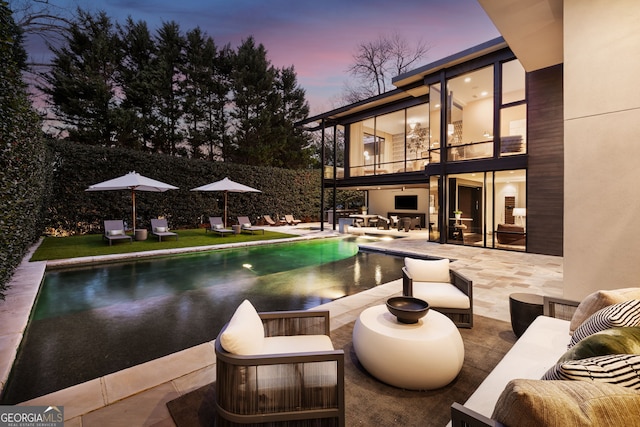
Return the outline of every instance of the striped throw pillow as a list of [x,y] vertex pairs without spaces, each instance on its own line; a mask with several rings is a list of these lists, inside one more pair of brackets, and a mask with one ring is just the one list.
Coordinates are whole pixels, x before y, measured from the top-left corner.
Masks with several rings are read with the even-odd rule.
[[616,327],[634,327],[640,325],[640,300],[634,299],[606,307],[598,311],[592,315],[574,331],[568,346],[570,348],[583,339],[597,332]]
[[618,354],[616,355],[610,355],[600,356],[579,360],[558,363],[546,372],[542,379],[545,380],[568,380],[591,381],[602,382],[619,385],[640,391],[640,355],[630,354]]

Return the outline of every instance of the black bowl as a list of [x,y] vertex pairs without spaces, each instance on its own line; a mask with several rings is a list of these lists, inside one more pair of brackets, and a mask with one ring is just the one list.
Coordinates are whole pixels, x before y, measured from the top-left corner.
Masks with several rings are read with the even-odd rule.
[[429,310],[429,305],[426,301],[416,298],[405,296],[393,297],[388,299],[386,303],[388,309],[397,319],[401,323],[410,324],[417,323],[419,319],[425,316]]

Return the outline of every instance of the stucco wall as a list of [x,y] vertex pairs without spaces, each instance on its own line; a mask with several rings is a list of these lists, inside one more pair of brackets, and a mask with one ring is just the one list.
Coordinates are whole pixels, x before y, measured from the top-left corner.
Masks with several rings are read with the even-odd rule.
[[564,297],[578,300],[595,290],[637,286],[640,273],[640,189],[637,185],[637,177],[640,170],[640,85],[638,81],[640,36],[640,2],[629,0],[612,1],[606,0],[564,0],[564,103],[565,125],[564,272]]

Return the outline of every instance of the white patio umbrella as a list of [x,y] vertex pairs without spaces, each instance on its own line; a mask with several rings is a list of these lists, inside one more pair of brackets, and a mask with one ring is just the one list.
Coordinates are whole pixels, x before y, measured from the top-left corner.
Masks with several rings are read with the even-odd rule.
[[216,191],[224,193],[224,225],[227,226],[227,196],[229,192],[236,193],[254,192],[261,193],[261,191],[245,185],[236,182],[231,180],[226,176],[224,179],[192,189],[190,191],[207,191],[212,192]]
[[97,191],[120,190],[131,190],[132,203],[133,229],[136,230],[136,214],[135,191],[162,192],[173,189],[177,189],[179,188],[141,175],[134,171],[126,174],[120,177],[116,178],[92,185],[84,191]]

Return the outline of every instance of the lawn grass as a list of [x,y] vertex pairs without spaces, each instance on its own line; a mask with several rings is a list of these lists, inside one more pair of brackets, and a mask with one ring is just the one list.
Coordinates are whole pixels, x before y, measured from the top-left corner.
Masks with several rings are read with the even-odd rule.
[[134,241],[130,244],[128,240],[114,241],[110,247],[107,240],[103,238],[101,234],[93,234],[65,237],[45,237],[42,243],[32,256],[31,261],[39,261],[59,259],[127,253],[179,248],[216,245],[220,244],[279,239],[293,237],[294,235],[271,231],[266,229],[264,233],[251,234],[243,233],[236,235],[227,235],[221,236],[215,233],[207,232],[202,228],[199,229],[171,230],[178,234],[178,240],[173,237],[164,237],[160,243],[157,237],[149,233],[148,239],[144,241]]

